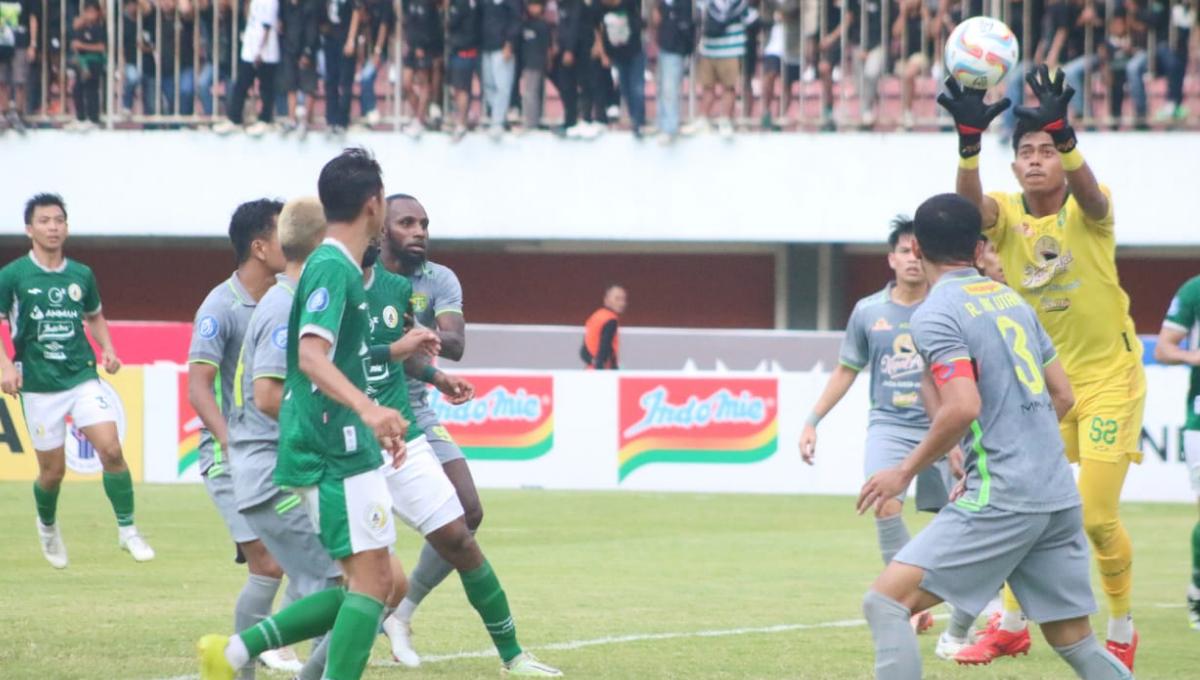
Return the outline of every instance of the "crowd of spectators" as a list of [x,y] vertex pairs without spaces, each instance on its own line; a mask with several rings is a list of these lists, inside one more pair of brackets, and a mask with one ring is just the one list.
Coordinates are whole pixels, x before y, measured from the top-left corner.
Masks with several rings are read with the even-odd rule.
[[1022,63],[995,92],[1021,102],[1025,95],[1024,72],[1039,62],[1062,68],[1077,91],[1074,113],[1092,125],[1116,128],[1179,127],[1191,124],[1187,102],[1200,100],[1200,80],[1188,63],[1200,59],[1196,31],[1198,0],[470,0],[0,0],[0,129],[63,125],[82,132],[102,126],[209,127],[221,134],[305,133],[317,126],[336,136],[349,128],[400,129],[415,137],[436,129],[459,138],[477,127],[491,136],[546,128],[569,138],[592,138],[615,125],[670,142],[681,134],[732,133],[737,129],[886,129],[943,126],[933,102],[942,73],[940,48],[956,24],[968,16],[997,15],[1012,27],[1022,45]]

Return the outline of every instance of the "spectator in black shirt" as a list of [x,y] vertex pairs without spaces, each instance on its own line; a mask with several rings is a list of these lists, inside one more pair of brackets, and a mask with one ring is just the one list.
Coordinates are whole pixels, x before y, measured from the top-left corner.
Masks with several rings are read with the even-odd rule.
[[[387,62],[388,48],[396,26],[396,16],[392,0],[363,0],[360,10],[360,28],[358,40],[363,43],[363,65],[359,76],[360,98],[360,113],[366,125],[372,126],[380,123],[380,115],[377,109],[377,97],[375,85],[378,74]],[[423,3],[432,6],[432,0],[409,0],[411,4]]]
[[191,0],[157,0],[158,18],[151,16],[147,25],[157,52],[156,79],[148,74],[144,85],[151,93],[150,101],[152,105],[146,113],[153,114],[157,112],[157,100],[161,98],[163,115],[172,115],[191,116],[194,109],[195,88],[194,51],[194,12]]
[[25,123],[23,117],[26,111],[26,83],[37,54],[40,4],[37,0],[10,0],[10,4],[15,4],[18,12],[14,28],[0,37],[0,114],[10,126],[20,132],[25,132]]
[[520,36],[522,17],[521,0],[480,0],[482,4],[482,76],[485,102],[488,110],[489,134],[494,138],[498,138],[502,132],[515,80],[515,56]]
[[431,86],[432,68],[436,49],[442,29],[440,13],[436,0],[404,0],[404,41],[403,74],[404,93],[414,117],[407,130],[411,136],[418,137],[428,125],[429,104],[432,98]]
[[[1051,42],[1045,61],[1051,73],[1060,62],[1067,81],[1078,93],[1070,101],[1072,112],[1079,117],[1084,117],[1084,102],[1090,98],[1085,91],[1084,72],[1095,71],[1100,65],[1099,54],[1105,41],[1105,22],[1103,16],[1104,7],[1091,0],[1060,0],[1047,7],[1049,27],[1047,34]],[[1094,49],[1092,54],[1085,54],[1086,34],[1089,25],[1092,31]]]
[[[317,57],[320,47],[319,23],[322,6],[321,0],[280,0],[280,27],[282,50],[279,80],[279,90],[286,98],[288,120],[284,128],[297,127],[302,139],[311,125],[317,89]],[[304,104],[300,105],[298,93],[304,94]]]
[[88,131],[98,126],[100,122],[100,88],[103,80],[106,48],[106,31],[100,7],[96,0],[86,0],[78,27],[74,29],[71,43],[77,73],[73,91],[73,96],[77,121],[75,128],[81,131]]
[[599,0],[595,8],[597,15],[597,40],[601,49],[600,61],[605,70],[614,65],[618,72],[621,96],[626,103],[632,124],[633,134],[639,138],[645,123],[645,72],[646,60],[641,37],[643,25],[640,0]]
[[[1016,124],[1015,109],[1025,103],[1025,77],[1035,66],[1039,59],[1037,51],[1042,39],[1044,4],[1043,0],[1012,0],[1008,24],[1016,37],[1020,48],[1019,60],[1005,79],[1005,95],[1013,104],[1002,114],[999,130],[1002,139],[1009,140]],[[1026,24],[1026,12],[1030,14]]]
[[[214,98],[222,83],[232,82],[235,66],[240,58],[237,49],[237,33],[245,23],[243,18],[234,19],[233,0],[197,0],[198,20],[197,24],[200,34],[200,71],[196,77],[197,95],[205,115],[214,115]],[[218,31],[214,37],[214,20]]]
[[360,17],[351,0],[325,0],[322,29],[322,41],[325,58],[325,92],[326,120],[330,133],[335,136],[344,134],[349,124],[356,56],[356,39],[358,34]]
[[[1127,64],[1127,76],[1138,122],[1144,127],[1148,108],[1145,78],[1150,66],[1150,46],[1148,42],[1148,32],[1153,30],[1154,40],[1153,49],[1157,72],[1167,77],[1168,85],[1167,102],[1157,114],[1157,118],[1164,121],[1185,118],[1182,105],[1183,95],[1183,78],[1188,58],[1187,46],[1194,17],[1188,4],[1177,0],[1175,4],[1162,0],[1150,0],[1149,4],[1144,0],[1128,0],[1128,5],[1133,13],[1131,27],[1135,33],[1135,41],[1141,49],[1134,54]],[[1171,33],[1173,25],[1178,31],[1174,48],[1171,44]]]
[[551,29],[544,15],[544,0],[527,0],[526,17],[522,30],[521,56],[522,66],[521,84],[522,100],[522,110],[525,130],[537,129],[541,121],[546,66],[551,57]]
[[930,62],[923,49],[923,27],[931,21],[932,17],[928,8],[922,0],[901,0],[900,8],[892,27],[892,35],[895,46],[899,48],[899,69],[902,80],[901,96],[902,110],[902,126],[906,129],[911,129],[915,123],[912,106],[917,77],[929,69]]
[[143,110],[147,113],[154,111],[152,90],[145,78],[155,73],[154,52],[150,32],[145,28],[153,17],[153,8],[148,0],[123,0],[122,21],[122,49],[124,64],[122,75],[122,116],[131,117],[135,92],[140,85],[142,90]]
[[449,0],[447,11],[447,39],[449,51],[448,68],[449,82],[453,95],[455,111],[455,125],[452,133],[455,140],[459,140],[466,134],[471,97],[472,82],[479,67],[479,59],[481,39],[480,9],[477,0]]
[[578,125],[580,90],[584,85],[585,69],[593,43],[587,7],[582,0],[557,0],[557,18],[553,38],[555,50],[549,75],[559,93],[564,112],[563,133],[573,137],[582,137],[584,128]]

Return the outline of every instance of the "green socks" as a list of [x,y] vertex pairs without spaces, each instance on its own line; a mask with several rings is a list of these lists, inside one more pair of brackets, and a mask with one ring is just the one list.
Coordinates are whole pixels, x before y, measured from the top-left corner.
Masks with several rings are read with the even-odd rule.
[[103,472],[102,479],[105,492],[113,508],[119,528],[133,525],[134,509],[134,495],[130,472],[126,470],[119,473]]
[[384,603],[370,596],[355,592],[345,594],[345,600],[337,615],[330,637],[325,675],[326,680],[360,680],[368,661],[384,609]]
[[1200,522],[1197,522],[1193,530],[1191,539],[1192,555],[1192,583],[1196,588],[1200,588]]
[[485,560],[479,568],[469,572],[459,572],[469,602],[479,614],[502,660],[506,663],[520,654],[522,650],[517,641],[515,626],[505,594],[490,564]]
[[346,597],[346,591],[341,587],[327,589],[301,599],[238,634],[252,659],[265,651],[316,637],[330,630]]
[[41,522],[44,526],[53,526],[56,520],[56,508],[61,485],[51,490],[44,490],[36,480],[33,484],[33,493],[38,515]]

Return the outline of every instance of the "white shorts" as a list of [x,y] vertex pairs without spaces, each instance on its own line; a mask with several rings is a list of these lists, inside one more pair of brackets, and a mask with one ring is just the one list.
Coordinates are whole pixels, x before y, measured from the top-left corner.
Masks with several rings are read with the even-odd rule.
[[1200,431],[1192,430],[1185,430],[1183,433],[1183,447],[1186,461],[1189,471],[1192,489],[1198,495],[1200,495]]
[[407,443],[407,456],[399,470],[388,463],[381,467],[390,493],[393,513],[408,526],[425,536],[464,515],[464,511],[453,486],[444,472],[429,442],[423,435]]
[[91,379],[64,391],[51,393],[38,393],[22,392],[21,397],[26,422],[34,449],[43,452],[54,450],[64,446],[66,434],[66,418],[70,416],[75,428],[82,428],[105,422],[117,422],[120,407],[115,391],[97,379]]
[[333,559],[338,560],[371,550],[391,548],[395,541],[395,530],[391,515],[388,510],[391,504],[386,481],[378,469],[374,469],[340,480],[335,479],[325,480],[314,486],[295,489],[301,500],[322,544]]

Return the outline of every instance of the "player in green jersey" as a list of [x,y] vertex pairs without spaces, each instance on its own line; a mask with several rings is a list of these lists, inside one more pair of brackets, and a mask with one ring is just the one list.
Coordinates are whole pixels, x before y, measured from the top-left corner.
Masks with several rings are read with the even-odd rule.
[[318,191],[328,223],[327,238],[308,259],[297,287],[288,326],[286,378],[280,416],[280,440],[274,483],[296,490],[316,526],[321,543],[343,569],[348,587],[324,590],[304,598],[232,638],[207,634],[198,643],[202,680],[232,680],[235,670],[263,652],[329,632],[327,680],[358,680],[362,676],[394,579],[387,549],[395,540],[386,481],[379,469],[383,462],[380,447],[392,455],[395,466],[403,464],[403,439],[407,425],[399,411],[378,405],[366,394],[369,359],[369,322],[360,261],[369,242],[381,233],[385,212],[382,173],[378,163],[364,149],[348,149],[325,165],[318,181]]
[[[1183,436],[1183,447],[1193,490],[1200,496],[1200,275],[1185,282],[1173,298],[1163,322],[1155,352],[1155,361],[1168,365],[1186,365],[1191,367],[1186,406],[1186,418]],[[1192,561],[1192,578],[1188,588],[1187,605],[1191,628],[1200,631],[1200,522],[1196,522],[1191,535]]]
[[0,316],[8,319],[15,351],[14,361],[0,351],[0,387],[6,395],[20,396],[30,437],[37,456],[39,475],[33,486],[40,541],[45,558],[54,568],[65,568],[69,560],[56,519],[57,500],[65,471],[66,418],[72,418],[72,437],[82,433],[81,452],[89,446],[100,460],[104,489],[113,507],[118,526],[118,544],[140,562],[154,559],[154,552],[134,527],[134,495],[130,472],[122,452],[117,422],[119,410],[116,393],[98,378],[96,357],[84,328],[101,348],[105,372],[115,374],[121,367],[102,311],[96,280],[90,268],[63,255],[69,229],[65,204],[58,194],[38,194],[27,202],[24,214],[26,232],[32,243],[30,252],[0,269]]

